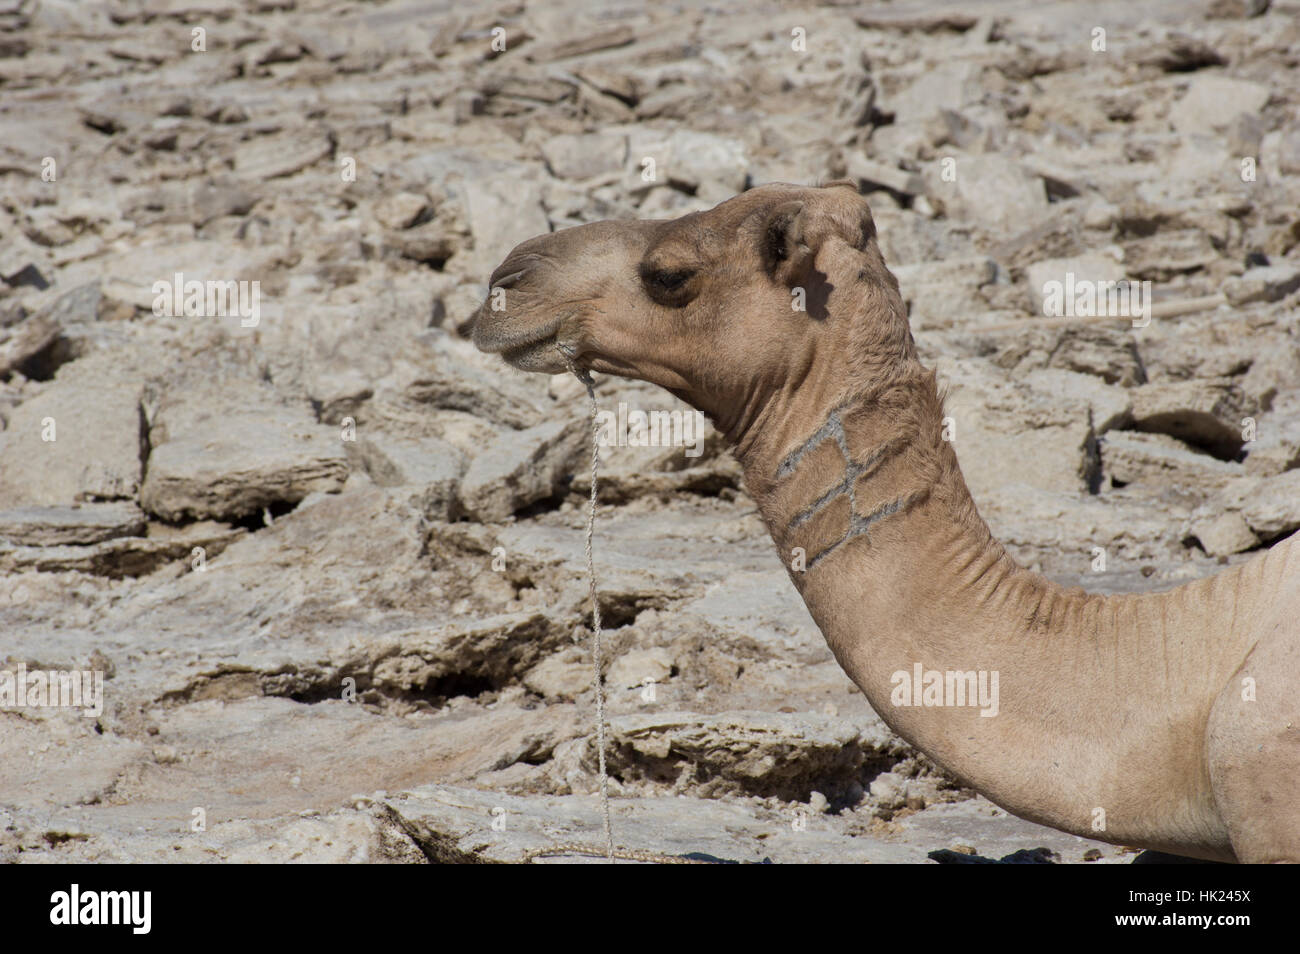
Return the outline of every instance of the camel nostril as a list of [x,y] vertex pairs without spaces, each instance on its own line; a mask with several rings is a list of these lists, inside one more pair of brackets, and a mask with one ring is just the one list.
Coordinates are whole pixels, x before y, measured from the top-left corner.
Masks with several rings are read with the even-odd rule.
[[499,277],[494,275],[490,283],[492,288],[510,288],[514,286],[522,276],[527,273],[528,267],[514,269]]

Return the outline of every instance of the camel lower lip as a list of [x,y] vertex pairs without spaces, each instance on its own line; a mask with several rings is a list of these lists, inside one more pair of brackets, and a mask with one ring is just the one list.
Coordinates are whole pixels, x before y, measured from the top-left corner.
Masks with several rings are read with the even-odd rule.
[[524,344],[510,347],[501,351],[501,356],[508,361],[512,361],[516,358],[537,350],[544,346],[548,346],[552,344],[553,339],[546,338]]
[[566,361],[558,349],[555,336],[551,335],[523,345],[512,346],[500,352],[502,358],[511,365],[521,370],[557,373],[565,369]]
[[476,343],[480,349],[501,355],[509,360],[512,355],[524,353],[539,346],[546,345],[553,345],[557,334],[557,328],[549,327],[528,336],[519,336],[514,340],[492,342],[490,333],[486,341],[480,340],[479,334],[476,330],[475,337]]

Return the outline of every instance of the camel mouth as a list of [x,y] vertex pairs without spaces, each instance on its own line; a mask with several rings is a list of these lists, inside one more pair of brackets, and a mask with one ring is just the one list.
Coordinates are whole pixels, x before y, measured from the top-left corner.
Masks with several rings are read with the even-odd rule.
[[476,347],[485,352],[499,355],[510,365],[520,370],[553,374],[567,370],[568,366],[565,356],[558,348],[561,327],[567,315],[558,315],[532,327],[524,326],[518,317],[511,319],[504,315],[491,312],[485,302],[476,316],[471,337]]
[[500,351],[501,357],[509,364],[519,370],[552,374],[561,373],[568,370],[568,363],[559,349],[556,336],[551,334],[526,344],[511,346]]
[[559,322],[550,322],[543,327],[535,330],[518,332],[513,334],[500,334],[500,329],[490,329],[480,320],[473,336],[475,345],[482,350],[508,357],[510,354],[530,349],[540,344],[546,344],[555,340]]
[[534,330],[506,335],[496,334],[499,330],[480,326],[473,335],[476,346],[486,352],[498,354],[510,365],[519,370],[551,374],[562,373],[568,369],[569,361],[559,343],[560,319],[555,319]]
[[478,309],[473,318],[471,337],[476,347],[486,352],[499,354],[527,347],[552,338],[556,335],[560,322],[558,317],[547,320],[530,327],[531,322],[517,314],[513,316],[493,311],[485,301]]

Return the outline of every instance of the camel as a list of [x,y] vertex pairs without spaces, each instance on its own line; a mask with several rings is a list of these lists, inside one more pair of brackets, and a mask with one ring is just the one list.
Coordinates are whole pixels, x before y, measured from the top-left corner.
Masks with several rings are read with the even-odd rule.
[[1165,592],[1105,596],[1062,587],[1014,562],[977,512],[941,423],[944,411],[935,373],[921,365],[896,280],[884,263],[869,205],[850,181],[821,186],[763,185],[702,212],[662,221],[599,221],[532,238],[517,246],[491,275],[491,294],[473,320],[473,342],[521,370],[553,374],[576,368],[653,382],[706,413],[725,437],[788,571],[839,664],[891,729],[959,780],[1014,815],[1079,836],[1212,862],[1300,862],[1300,545],[1293,536],[1236,567]]

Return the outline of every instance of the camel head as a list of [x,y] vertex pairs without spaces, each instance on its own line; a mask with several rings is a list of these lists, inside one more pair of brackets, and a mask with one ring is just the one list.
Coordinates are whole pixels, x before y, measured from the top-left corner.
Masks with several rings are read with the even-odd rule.
[[754,188],[711,209],[672,220],[601,221],[535,237],[517,246],[491,276],[489,296],[474,319],[473,340],[481,350],[501,354],[513,367],[557,374],[574,367],[654,382],[706,412],[731,439],[773,395],[797,386],[839,390],[876,359],[902,359],[914,353],[897,284],[881,259],[869,206],[850,182],[836,182],[821,188],[776,184]]

